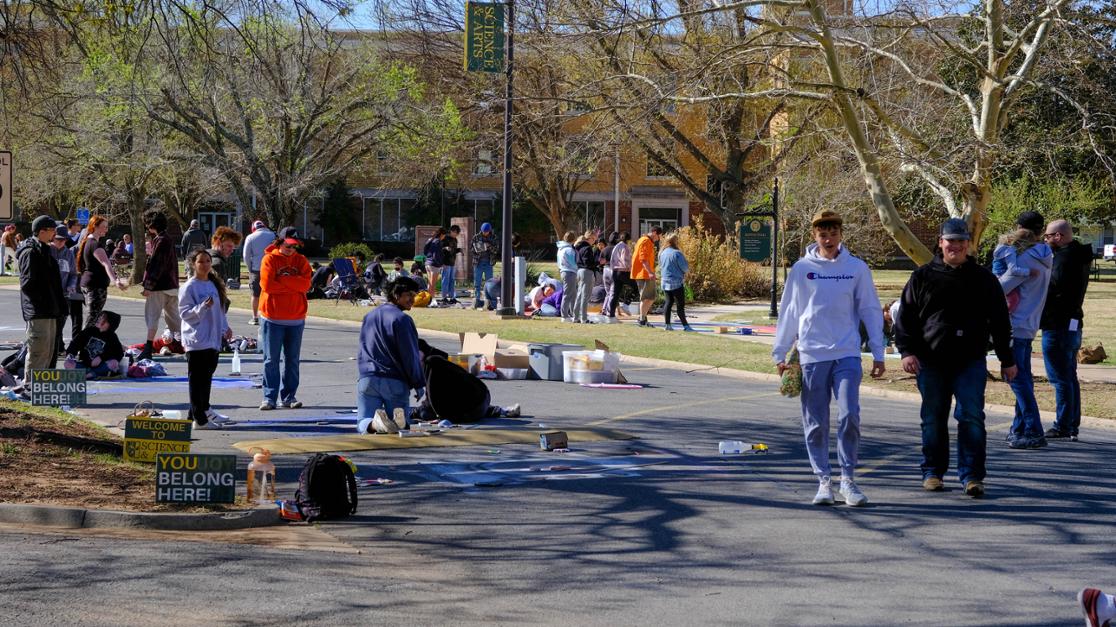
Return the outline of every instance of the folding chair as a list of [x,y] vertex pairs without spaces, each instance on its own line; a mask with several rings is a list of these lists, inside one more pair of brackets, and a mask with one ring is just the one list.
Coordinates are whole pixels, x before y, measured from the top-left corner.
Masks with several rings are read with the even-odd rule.
[[355,264],[350,258],[335,258],[332,262],[334,268],[337,274],[339,285],[335,298],[335,305],[343,298],[349,300],[354,306],[357,302],[361,285],[360,280],[357,275]]

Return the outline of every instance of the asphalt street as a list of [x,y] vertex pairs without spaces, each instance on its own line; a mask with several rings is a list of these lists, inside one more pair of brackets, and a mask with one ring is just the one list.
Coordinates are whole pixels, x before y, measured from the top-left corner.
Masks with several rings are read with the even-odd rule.
[[[259,547],[227,534],[101,534],[0,527],[0,594],[3,624],[443,624],[447,623],[604,624],[1070,625],[1082,620],[1073,595],[1083,586],[1116,587],[1116,551],[1113,542],[1116,430],[1089,422],[1079,443],[1057,442],[1037,451],[1011,451],[1001,442],[1010,416],[989,414],[988,498],[965,498],[952,471],[946,493],[922,492],[917,407],[912,401],[862,396],[861,486],[871,501],[865,508],[811,506],[816,485],[806,460],[797,401],[779,396],[776,385],[712,373],[629,365],[624,374],[642,390],[600,390],[553,382],[518,381],[489,383],[497,404],[522,403],[524,416],[505,424],[553,428],[597,425],[626,430],[639,439],[576,444],[571,454],[546,453],[527,445],[364,452],[352,454],[363,479],[390,478],[391,484],[363,487],[357,516],[316,526],[326,543]],[[302,415],[336,420],[355,406],[357,328],[351,324],[310,321],[304,338],[300,410],[258,411],[261,390],[245,385],[213,391],[218,410],[241,422],[223,431],[195,432],[194,451],[232,453],[236,441],[349,432],[349,424],[253,425],[252,420]],[[93,383],[89,406],[81,411],[104,423],[118,422],[141,399],[172,409],[186,407],[186,383]],[[0,289],[0,341],[18,340],[23,334],[15,290]],[[142,303],[111,298],[108,307],[123,314],[122,339],[127,343],[142,340]],[[768,455],[719,456],[716,443],[724,438],[767,443]],[[281,489],[290,497],[305,455],[279,456]],[[230,316],[236,333],[255,333],[242,312]],[[244,356],[245,380],[260,369],[259,356]],[[185,362],[166,360],[171,375],[185,375]],[[451,350],[453,342],[437,336],[431,343]],[[664,335],[664,341],[686,341],[683,334]],[[227,356],[216,374],[228,374]]]

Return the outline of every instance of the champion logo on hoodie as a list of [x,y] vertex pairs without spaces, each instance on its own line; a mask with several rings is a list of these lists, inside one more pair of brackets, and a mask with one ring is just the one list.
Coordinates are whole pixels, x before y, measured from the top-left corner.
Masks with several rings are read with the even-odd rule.
[[837,281],[848,280],[852,280],[856,277],[852,275],[845,274],[829,275],[825,275],[814,272],[808,272],[805,277],[809,280],[833,280]]

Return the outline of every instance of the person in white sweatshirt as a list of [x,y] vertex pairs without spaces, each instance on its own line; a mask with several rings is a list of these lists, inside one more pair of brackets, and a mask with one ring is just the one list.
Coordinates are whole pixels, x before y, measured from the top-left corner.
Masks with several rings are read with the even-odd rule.
[[563,287],[563,292],[566,296],[562,302],[561,318],[565,322],[573,322],[575,310],[574,303],[577,290],[577,272],[576,253],[573,247],[576,235],[571,231],[567,231],[562,239],[557,244],[557,263]]
[[222,340],[231,340],[232,332],[224,313],[229,303],[224,282],[212,270],[212,257],[205,249],[197,249],[188,254],[187,261],[193,269],[192,275],[179,295],[178,303],[182,326],[182,340],[187,360],[190,404],[189,417],[194,419],[196,429],[219,429],[228,421],[228,417],[214,411],[210,405],[212,378],[218,363]]
[[813,504],[830,505],[834,503],[829,462],[830,398],[835,398],[838,406],[837,448],[842,477],[840,491],[849,506],[865,505],[867,499],[855,482],[854,473],[857,462],[860,432],[859,387],[862,375],[859,326],[863,323],[868,333],[868,343],[873,356],[872,378],[879,378],[885,371],[882,309],[867,264],[847,251],[841,244],[843,219],[835,212],[823,209],[813,217],[811,224],[815,243],[808,246],[805,256],[796,262],[789,273],[783,295],[772,356],[780,375],[786,368],[787,354],[797,339],[803,378],[801,396],[802,418],[808,455],[819,485]]

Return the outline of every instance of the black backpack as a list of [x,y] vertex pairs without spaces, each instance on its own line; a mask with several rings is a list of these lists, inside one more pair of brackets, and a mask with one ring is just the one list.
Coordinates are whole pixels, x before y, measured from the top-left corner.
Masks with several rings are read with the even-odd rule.
[[347,517],[356,512],[358,502],[355,477],[348,462],[336,455],[320,453],[308,459],[300,475],[298,489],[295,495],[295,501],[301,513],[307,522]]

